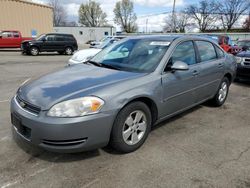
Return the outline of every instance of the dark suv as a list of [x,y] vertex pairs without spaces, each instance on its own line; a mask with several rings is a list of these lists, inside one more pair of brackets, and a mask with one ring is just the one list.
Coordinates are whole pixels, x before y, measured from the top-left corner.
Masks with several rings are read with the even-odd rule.
[[73,35],[69,34],[68,34],[49,33],[51,34],[44,34],[35,39],[30,41],[26,41],[22,42],[21,49],[23,54],[27,54],[35,56],[37,55],[41,52],[57,52],[60,54],[72,55],[74,51],[78,49],[77,41],[76,40]]

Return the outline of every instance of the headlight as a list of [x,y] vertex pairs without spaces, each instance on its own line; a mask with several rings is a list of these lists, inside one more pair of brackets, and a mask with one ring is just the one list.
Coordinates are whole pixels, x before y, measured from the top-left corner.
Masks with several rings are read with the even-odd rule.
[[104,102],[102,99],[95,97],[93,97],[89,96],[91,97],[86,97],[74,99],[62,102],[55,105],[51,108],[47,114],[48,116],[55,117],[81,117],[81,116],[93,114],[98,113],[104,104]]
[[237,64],[241,64],[242,63],[244,59],[241,57],[236,57],[236,62]]

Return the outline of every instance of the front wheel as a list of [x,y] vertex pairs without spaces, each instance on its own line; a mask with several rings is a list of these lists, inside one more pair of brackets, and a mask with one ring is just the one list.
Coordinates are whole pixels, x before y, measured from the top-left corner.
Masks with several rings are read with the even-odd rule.
[[220,86],[215,96],[211,101],[212,102],[214,106],[218,107],[224,104],[224,102],[225,102],[228,95],[228,94],[230,83],[228,79],[229,78],[224,77],[221,82]]
[[145,103],[141,102],[133,102],[124,107],[119,113],[114,123],[111,135],[111,141],[110,143],[113,148],[118,151],[124,153],[128,153],[137,150],[145,141],[150,131],[151,127],[151,113],[149,109]]
[[33,56],[37,56],[39,53],[39,49],[36,47],[34,46],[30,48],[30,52],[29,53]]

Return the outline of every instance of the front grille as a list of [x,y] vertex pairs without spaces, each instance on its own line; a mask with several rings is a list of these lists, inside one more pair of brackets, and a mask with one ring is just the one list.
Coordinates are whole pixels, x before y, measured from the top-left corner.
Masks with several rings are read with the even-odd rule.
[[248,58],[245,59],[246,62],[250,62],[250,59]]
[[67,146],[74,146],[79,145],[86,142],[87,138],[79,138],[81,139],[67,140],[45,140],[45,139],[41,142],[44,144],[52,146],[60,146],[58,147],[62,146],[60,147]]
[[38,107],[27,102],[22,99],[18,96],[16,96],[16,100],[21,107],[27,111],[37,115],[39,114],[41,110],[40,107]]

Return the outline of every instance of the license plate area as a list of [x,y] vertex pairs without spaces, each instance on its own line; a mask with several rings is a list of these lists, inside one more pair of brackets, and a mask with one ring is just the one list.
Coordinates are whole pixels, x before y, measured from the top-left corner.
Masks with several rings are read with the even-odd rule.
[[19,134],[20,134],[26,138],[30,140],[31,136],[31,129],[23,125],[20,118],[15,114],[11,114],[11,121],[14,127],[15,127]]

